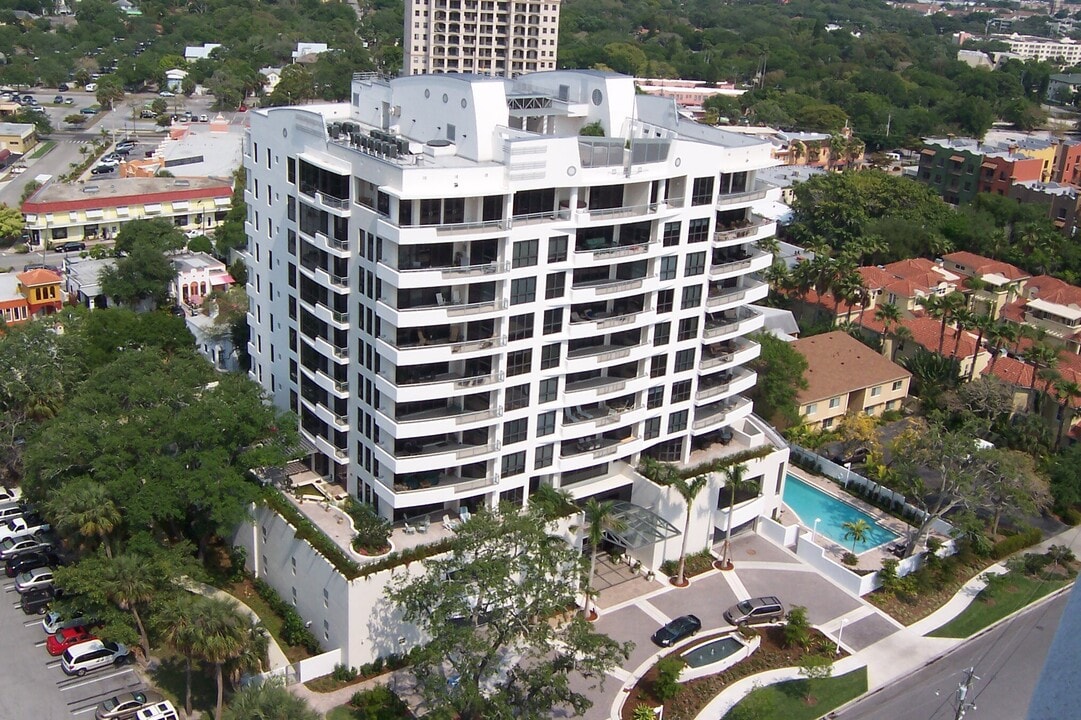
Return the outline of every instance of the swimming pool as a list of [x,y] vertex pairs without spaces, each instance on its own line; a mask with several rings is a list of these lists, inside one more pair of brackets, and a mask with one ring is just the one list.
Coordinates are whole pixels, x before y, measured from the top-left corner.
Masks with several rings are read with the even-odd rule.
[[797,514],[802,524],[809,528],[813,528],[816,519],[820,519],[816,532],[851,551],[853,541],[845,539],[844,523],[862,519],[866,521],[870,527],[866,539],[855,544],[855,552],[859,553],[898,539],[900,535],[889,530],[878,523],[873,517],[850,504],[840,500],[790,474],[788,474],[782,498],[785,505]]

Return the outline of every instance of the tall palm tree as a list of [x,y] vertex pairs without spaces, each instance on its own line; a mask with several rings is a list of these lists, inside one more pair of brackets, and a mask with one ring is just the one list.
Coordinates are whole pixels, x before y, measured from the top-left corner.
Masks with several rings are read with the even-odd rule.
[[990,341],[995,350],[989,369],[992,374],[998,359],[1008,347],[1012,343],[1016,343],[1018,339],[1019,334],[1017,326],[1011,323],[999,321],[992,325],[989,331]]
[[1057,438],[1057,442],[1061,447],[1067,426],[1071,426],[1074,413],[1074,401],[1081,397],[1081,385],[1073,381],[1060,380],[1054,386],[1055,396],[1061,406],[1060,419]]
[[588,526],[586,533],[591,547],[590,562],[586,586],[586,596],[583,606],[583,613],[586,618],[591,617],[592,609],[590,599],[593,594],[593,586],[600,547],[604,539],[606,530],[621,530],[625,528],[625,523],[613,515],[614,501],[607,501],[599,502],[594,498],[590,498],[585,505],[585,519]]
[[1052,369],[1057,365],[1058,359],[1058,351],[1050,346],[1037,343],[1035,343],[1023,352],[1023,358],[1034,366],[1032,377],[1029,388],[1031,392],[1035,393],[1035,386],[1041,370]]
[[955,326],[955,342],[951,357],[957,358],[959,351],[960,345],[964,332],[975,327],[976,319],[976,315],[966,307],[961,307],[954,311],[952,318]]
[[224,669],[229,680],[231,687],[235,690],[239,688],[243,675],[250,672],[261,672],[269,668],[269,653],[270,636],[267,630],[260,620],[249,616],[245,627],[246,641],[241,654],[227,662]]
[[901,318],[901,312],[895,303],[886,303],[876,307],[874,314],[875,319],[883,323],[883,348],[885,348],[885,341],[889,339],[893,325],[900,322]]
[[945,335],[948,318],[948,310],[945,302],[945,298],[937,295],[932,295],[919,299],[919,304],[924,308],[928,316],[941,321],[941,327],[938,353],[942,355],[945,339]]
[[733,524],[732,519],[736,502],[736,496],[738,491],[753,484],[744,477],[747,466],[743,464],[729,465],[723,469],[724,485],[729,491],[729,504],[725,538],[722,548],[722,565],[727,568],[732,565],[731,552],[731,536]]
[[200,602],[192,648],[196,657],[213,666],[217,688],[215,720],[222,720],[223,694],[224,687],[223,676],[223,669],[226,663],[242,655],[249,640],[248,631],[248,620],[240,614],[234,601],[226,598],[210,597]]
[[108,537],[118,528],[122,521],[122,515],[116,504],[110,497],[104,485],[89,479],[80,479],[72,482],[47,502],[46,506],[47,512],[51,515],[55,525],[62,533],[76,535],[81,539],[80,545],[84,546],[96,542],[101,543],[107,557],[112,559],[112,551]]
[[[976,315],[974,321],[974,327],[978,332],[976,340],[976,355],[980,352],[985,335],[989,333],[994,325],[994,321],[990,314],[983,314],[981,315]],[[976,361],[974,356],[970,369],[968,381],[973,381],[976,369]]]
[[202,596],[194,595],[185,592],[174,597],[154,614],[154,623],[162,638],[174,648],[185,660],[185,711],[188,718],[192,716],[191,677],[192,665],[194,654],[195,625],[199,611],[198,604],[203,600]]
[[674,488],[685,501],[685,523],[677,575],[676,584],[680,586],[686,585],[685,568],[685,563],[688,547],[691,516],[694,501],[699,493],[708,484],[709,474],[700,475],[690,479],[675,474],[669,482],[668,486]]
[[890,356],[891,361],[895,361],[898,345],[902,342],[912,340],[914,336],[909,328],[899,323],[893,330],[892,338],[893,340]]
[[145,559],[133,554],[126,553],[118,555],[105,565],[101,583],[104,594],[123,611],[130,612],[140,636],[140,645],[145,659],[150,653],[148,634],[140,613],[139,608],[154,598],[158,591],[152,573],[152,569]]
[[867,521],[862,518],[858,518],[855,520],[842,522],[841,527],[845,530],[844,537],[847,540],[851,539],[853,541],[852,548],[852,552],[855,553],[856,545],[866,539],[871,529],[871,527]]

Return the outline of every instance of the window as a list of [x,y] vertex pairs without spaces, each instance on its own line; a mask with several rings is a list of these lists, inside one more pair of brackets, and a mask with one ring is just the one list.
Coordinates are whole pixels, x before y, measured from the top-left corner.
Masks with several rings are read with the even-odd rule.
[[647,394],[647,409],[654,409],[663,405],[664,399],[664,386],[659,386],[650,388]]
[[662,239],[664,247],[674,246],[679,244],[681,229],[681,221],[665,223],[663,227]]
[[650,377],[653,378],[661,377],[665,375],[667,366],[667,355],[663,354],[654,356],[651,358],[650,371]]
[[517,315],[510,318],[508,337],[510,341],[514,341],[532,338],[533,334],[534,315],[530,313],[527,314]]
[[542,331],[544,335],[554,334],[560,332],[563,326],[563,316],[564,312],[563,307],[545,311],[543,318],[543,326]]
[[701,304],[702,294],[702,285],[693,285],[684,287],[682,295],[681,305],[681,309],[685,309],[697,307]]
[[809,416],[817,413],[817,403],[809,403],[806,407],[805,414]]
[[690,397],[691,380],[684,380],[673,384],[672,389],[671,402],[675,403],[687,401]]
[[676,277],[678,258],[674,256],[661,257],[660,281],[673,280]]
[[556,367],[560,364],[561,354],[561,344],[557,343],[553,343],[542,347],[541,366],[542,370]]
[[548,242],[548,262],[552,263],[567,261],[568,245],[568,235],[551,237]]
[[539,469],[551,466],[553,462],[554,452],[554,445],[551,444],[538,447],[535,454],[535,460],[534,465],[535,469]]
[[698,316],[681,320],[679,325],[678,340],[681,341],[696,338],[698,333],[698,327],[699,321]]
[[546,288],[545,295],[546,299],[550,299],[563,297],[565,292],[565,280],[566,274],[562,272],[548,274],[546,280]]
[[657,295],[657,311],[659,314],[673,311],[674,289],[660,290]]
[[903,386],[903,380],[898,380],[894,381],[891,387],[891,390],[896,392],[901,390]]
[[501,475],[505,477],[522,474],[525,468],[525,451],[520,451],[503,457],[501,463]]
[[660,418],[650,418],[646,420],[645,425],[644,436],[646,440],[653,439],[659,436],[660,432],[660,425],[661,421]]
[[714,181],[713,177],[694,178],[692,189],[692,205],[705,205],[711,203],[713,198]]
[[513,268],[529,267],[537,265],[538,261],[539,247],[539,240],[534,239],[515,242],[513,246],[513,255],[512,264]]
[[822,425],[824,429],[831,428],[834,424],[835,418],[828,418],[823,421]]
[[705,252],[696,252],[687,254],[685,268],[685,276],[689,277],[703,274],[705,267]]
[[538,404],[551,402],[556,400],[558,395],[558,378],[551,378],[540,381],[539,386]]
[[688,224],[688,243],[706,242],[709,238],[709,226],[710,222],[709,218],[691,219]]
[[526,418],[512,420],[504,423],[503,436],[503,444],[507,445],[523,441],[527,438],[528,422]]
[[677,352],[675,358],[675,372],[683,372],[693,368],[695,361],[695,349],[688,349]]
[[686,429],[688,417],[688,410],[680,410],[669,415],[668,422],[668,433],[672,433],[679,432]]
[[531,362],[532,350],[527,349],[508,353],[508,359],[507,376],[513,376],[523,374],[529,372],[531,368]]
[[511,292],[510,305],[516,305],[534,301],[536,293],[536,277],[514,279],[511,284]]
[[549,435],[555,432],[556,411],[548,411],[537,416],[537,437]]
[[829,400],[828,408],[834,409],[840,406],[841,402],[840,397],[834,397]]
[[870,396],[873,397],[877,397],[881,395],[882,387],[880,386],[876,386],[871,389]]
[[663,322],[657,324],[654,329],[653,346],[658,347],[667,344],[670,340],[671,326],[671,322]]
[[505,408],[507,411],[520,409],[528,406],[530,389],[528,383],[520,385],[514,386],[507,388],[505,400]]

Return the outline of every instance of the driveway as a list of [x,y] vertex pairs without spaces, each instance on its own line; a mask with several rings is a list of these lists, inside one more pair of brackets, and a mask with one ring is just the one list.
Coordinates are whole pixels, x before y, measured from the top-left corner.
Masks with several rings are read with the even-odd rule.
[[816,626],[861,607],[862,603],[809,568],[799,572],[756,569],[740,571],[737,564],[736,574],[751,596],[777,595],[788,608],[799,605],[807,608],[809,621]]
[[659,649],[649,639],[661,623],[637,605],[631,605],[601,616],[595,624],[596,631],[605,634],[619,642],[632,641],[635,645],[628,659],[623,664],[623,668],[632,671]]
[[671,619],[689,613],[697,615],[702,621],[704,629],[708,629],[727,626],[722,614],[739,600],[735,593],[721,575],[717,574],[713,577],[703,579],[693,583],[685,589],[669,591],[650,600],[651,604]]

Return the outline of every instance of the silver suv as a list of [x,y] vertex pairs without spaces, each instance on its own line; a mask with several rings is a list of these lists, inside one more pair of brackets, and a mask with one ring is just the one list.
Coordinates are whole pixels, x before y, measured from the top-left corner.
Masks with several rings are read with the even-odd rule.
[[779,599],[774,596],[763,596],[741,601],[724,613],[725,620],[732,625],[753,624],[781,620],[785,615],[785,608]]

